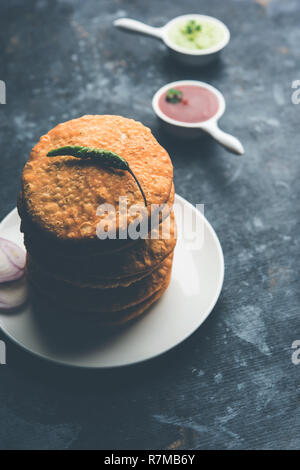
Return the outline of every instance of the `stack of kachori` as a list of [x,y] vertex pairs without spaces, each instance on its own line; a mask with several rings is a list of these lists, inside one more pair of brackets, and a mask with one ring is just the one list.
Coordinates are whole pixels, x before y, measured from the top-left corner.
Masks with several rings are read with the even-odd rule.
[[[22,184],[18,206],[27,254],[26,272],[33,292],[44,299],[71,311],[97,314],[103,325],[116,325],[125,323],[141,314],[164,293],[170,282],[174,250],[176,243],[176,225],[172,208],[174,200],[173,169],[169,155],[158,143],[149,129],[138,122],[118,116],[98,115],[82,117],[60,124],[42,137],[31,153],[22,175]],[[50,152],[66,146],[103,150],[126,160],[135,177],[128,171],[110,166],[92,158],[77,158],[63,151],[58,156],[46,156]],[[100,226],[103,236],[98,236]],[[122,204],[126,201],[125,211]],[[137,207],[136,211],[130,209]]]

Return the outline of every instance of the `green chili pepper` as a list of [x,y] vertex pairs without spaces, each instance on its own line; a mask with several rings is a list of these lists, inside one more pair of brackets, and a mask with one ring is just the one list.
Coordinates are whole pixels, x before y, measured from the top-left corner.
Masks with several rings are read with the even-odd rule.
[[75,145],[73,146],[66,146],[51,150],[47,154],[48,157],[62,156],[66,156],[68,155],[83,159],[90,159],[98,162],[104,166],[121,170],[124,170],[129,172],[136,182],[140,190],[144,200],[145,205],[147,208],[147,201],[145,195],[141,186],[138,180],[131,169],[128,163],[124,158],[113,152],[106,150]]

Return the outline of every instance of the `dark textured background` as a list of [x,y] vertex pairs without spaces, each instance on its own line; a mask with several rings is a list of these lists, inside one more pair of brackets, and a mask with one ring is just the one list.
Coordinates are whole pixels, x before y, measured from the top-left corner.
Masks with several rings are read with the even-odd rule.
[[[30,150],[42,134],[58,123],[84,114],[113,113],[138,119],[151,128],[174,160],[176,192],[194,203],[204,203],[206,215],[218,233],[224,250],[226,269],[224,288],[216,308],[204,325],[185,343],[170,353],[154,361],[136,367],[108,372],[79,372],[53,366],[31,357],[7,341],[7,366],[0,366],[0,448],[68,449],[87,448],[118,449],[174,448],[191,449],[300,448],[300,368],[291,363],[291,343],[300,336],[299,287],[299,125],[300,107],[291,103],[291,81],[300,78],[300,2],[295,0],[189,0],[181,1],[77,0],[11,0],[0,5],[0,78],[7,83],[7,105],[0,105],[1,174],[0,179],[0,218],[15,207],[20,175]],[[230,155],[208,138],[190,145],[172,141],[159,130],[151,108],[151,98],[156,89],[167,82],[184,77],[209,81],[223,92],[227,100],[227,111],[221,122],[223,128],[238,136],[245,146],[246,156],[240,158]],[[187,70],[171,62],[163,45],[152,39],[114,31],[112,20],[126,15],[160,26],[175,15],[196,12],[217,16],[229,26],[233,37],[220,62],[203,70]]]

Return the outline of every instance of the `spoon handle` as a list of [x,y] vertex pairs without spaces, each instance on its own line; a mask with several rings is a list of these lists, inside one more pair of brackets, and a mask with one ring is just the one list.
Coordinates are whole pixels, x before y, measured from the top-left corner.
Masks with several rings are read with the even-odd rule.
[[136,32],[138,33],[147,35],[152,36],[156,38],[162,39],[162,28],[153,27],[136,20],[128,18],[121,18],[114,21],[114,26]]
[[223,131],[218,127],[218,123],[208,123],[210,124],[201,126],[201,129],[208,133],[210,135],[224,147],[230,152],[239,155],[244,155],[244,150],[243,146],[239,140],[233,136]]

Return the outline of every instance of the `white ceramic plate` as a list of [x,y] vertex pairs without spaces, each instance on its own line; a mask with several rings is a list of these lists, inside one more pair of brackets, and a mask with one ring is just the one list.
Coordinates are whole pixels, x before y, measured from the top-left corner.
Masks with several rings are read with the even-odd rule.
[[[172,279],[168,289],[161,299],[153,305],[145,315],[113,336],[101,338],[101,332],[96,322],[87,321],[83,316],[70,322],[70,317],[59,314],[45,315],[28,305],[16,313],[0,313],[0,325],[4,333],[19,345],[34,354],[59,364],[87,368],[103,368],[130,365],[155,357],[169,350],[190,336],[205,320],[212,310],[219,296],[222,287],[224,272],[224,263],[222,249],[214,230],[204,216],[180,196],[176,195],[175,213],[185,208],[195,218],[185,217],[185,236],[179,239],[175,251]],[[0,235],[22,245],[23,239],[19,229],[20,221],[16,208],[0,223]],[[191,249],[191,243],[188,239],[196,220],[203,229],[203,242],[202,247]],[[178,215],[177,222],[179,235],[183,224]]]

